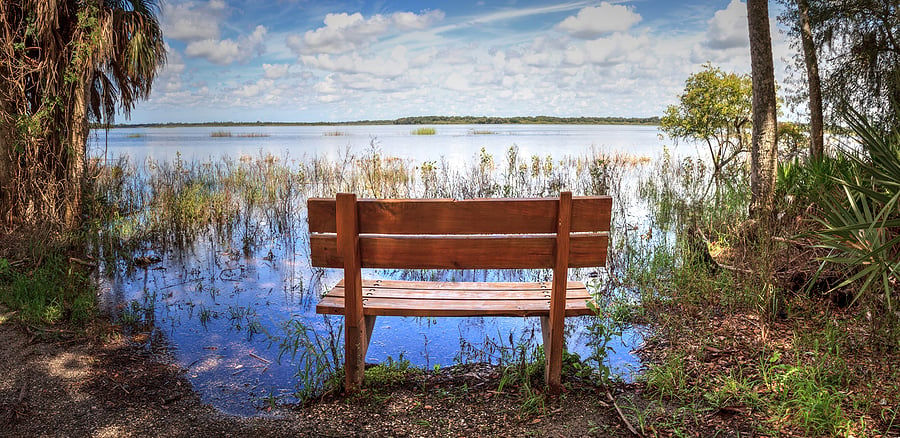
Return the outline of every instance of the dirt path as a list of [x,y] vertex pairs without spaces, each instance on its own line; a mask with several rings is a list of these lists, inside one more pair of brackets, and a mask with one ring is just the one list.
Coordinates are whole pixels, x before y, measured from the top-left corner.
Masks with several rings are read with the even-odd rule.
[[304,408],[282,407],[259,418],[240,418],[220,414],[212,407],[202,404],[179,368],[130,346],[122,339],[100,342],[77,339],[54,341],[37,340],[23,327],[0,320],[0,436],[29,437],[96,437],[353,436],[630,436],[611,405],[596,391],[577,390],[547,401],[542,414],[521,415],[522,400],[486,389],[497,387],[489,385],[471,391],[437,386],[424,392],[420,388],[400,387],[388,392],[349,399],[340,397],[319,402]]

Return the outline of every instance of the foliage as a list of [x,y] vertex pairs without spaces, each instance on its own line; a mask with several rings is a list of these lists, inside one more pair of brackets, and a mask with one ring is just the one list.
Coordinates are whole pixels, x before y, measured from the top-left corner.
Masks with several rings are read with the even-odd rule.
[[[835,117],[850,108],[864,108],[875,120],[886,122],[900,115],[900,30],[900,4],[894,0],[845,0],[841,1],[809,0],[809,17],[811,31],[817,50],[822,83],[823,102],[826,109]],[[799,22],[796,7],[787,7],[781,21],[787,23],[791,33],[797,35],[799,31],[795,24]],[[797,98],[803,98],[806,94],[799,90]],[[802,58],[798,58],[797,65],[803,65]]]
[[778,152],[778,163],[789,161],[805,155],[809,141],[805,127],[797,123],[789,122],[782,122],[778,124],[777,136]]
[[3,2],[0,11],[0,94],[4,95],[0,111],[0,205],[0,222],[52,228],[72,229],[81,222],[81,190],[86,157],[85,150],[88,132],[88,121],[111,122],[117,111],[128,114],[138,100],[148,97],[153,79],[165,58],[165,49],[158,21],[156,0],[84,1],[60,0],[14,0]]
[[823,216],[815,218],[824,228],[816,234],[821,247],[831,250],[825,261],[842,264],[851,269],[850,276],[836,287],[843,287],[855,282],[860,284],[855,300],[865,295],[875,304],[891,314],[898,309],[897,302],[900,285],[900,125],[894,125],[890,130],[881,130],[870,124],[866,118],[857,112],[851,111],[846,114],[846,120],[858,137],[866,155],[861,155],[854,152],[845,152],[846,157],[855,163],[858,173],[854,175],[834,175],[841,190],[837,196],[823,198]]
[[750,76],[726,73],[719,68],[706,63],[703,70],[688,77],[678,105],[670,105],[660,121],[660,129],[673,139],[680,139],[700,141],[706,143],[710,153],[714,168],[714,174],[719,175],[725,167],[746,150],[750,125],[752,85]]
[[94,298],[96,288],[82,267],[68,260],[62,249],[49,248],[47,253],[42,259],[32,266],[22,263],[11,263],[8,259],[0,258],[0,302],[17,312],[19,319],[28,324],[35,325],[69,324],[77,326],[90,322],[95,309]]

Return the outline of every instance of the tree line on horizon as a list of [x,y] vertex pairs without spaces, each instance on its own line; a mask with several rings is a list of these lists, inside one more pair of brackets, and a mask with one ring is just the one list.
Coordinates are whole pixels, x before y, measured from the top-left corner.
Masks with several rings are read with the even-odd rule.
[[661,117],[572,117],[538,116],[497,117],[485,116],[432,116],[417,116],[383,120],[365,120],[330,122],[266,122],[262,121],[250,122],[218,121],[214,122],[179,122],[124,124],[109,124],[95,123],[91,124],[91,129],[118,128],[165,127],[228,126],[318,126],[375,125],[437,125],[460,124],[570,124],[597,125],[658,125]]

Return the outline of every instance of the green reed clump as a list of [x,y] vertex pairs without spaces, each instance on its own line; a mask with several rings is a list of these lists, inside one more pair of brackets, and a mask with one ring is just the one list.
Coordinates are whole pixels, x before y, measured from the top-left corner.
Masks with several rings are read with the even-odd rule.
[[431,127],[422,127],[412,130],[411,133],[413,135],[435,135],[437,132],[435,128]]
[[323,327],[312,327],[300,320],[292,320],[285,323],[283,327],[283,335],[272,337],[273,342],[278,344],[279,348],[278,360],[280,361],[287,355],[299,364],[297,374],[299,381],[297,385],[297,396],[303,404],[329,392],[341,390],[343,382],[343,348],[341,344],[343,326],[339,324],[335,325],[330,317],[326,315],[322,318]]
[[221,131],[214,131],[210,133],[210,137],[217,138],[228,138],[233,136],[233,133],[230,131],[219,130]]

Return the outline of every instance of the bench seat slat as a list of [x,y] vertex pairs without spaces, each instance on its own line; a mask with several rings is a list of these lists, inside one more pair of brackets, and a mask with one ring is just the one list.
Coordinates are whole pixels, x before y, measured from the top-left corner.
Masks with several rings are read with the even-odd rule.
[[[424,281],[378,279],[363,279],[362,289],[377,287],[389,289],[414,289],[437,290],[441,289],[485,291],[504,290],[516,291],[521,290],[550,290],[551,282],[478,282]],[[584,282],[571,280],[567,282],[567,290],[586,290]],[[344,288],[344,281],[342,278],[334,288]]]
[[[545,316],[549,314],[549,290],[542,287],[546,283],[492,283],[496,287],[486,287],[489,283],[472,283],[417,282],[365,280],[363,287],[364,314],[381,316]],[[590,315],[594,313],[585,304],[592,298],[581,282],[569,281],[567,295],[566,316]],[[344,290],[342,281],[326,294],[316,307],[317,313],[343,315]]]

